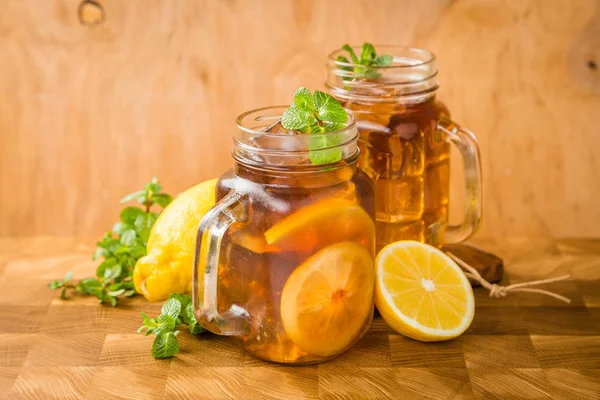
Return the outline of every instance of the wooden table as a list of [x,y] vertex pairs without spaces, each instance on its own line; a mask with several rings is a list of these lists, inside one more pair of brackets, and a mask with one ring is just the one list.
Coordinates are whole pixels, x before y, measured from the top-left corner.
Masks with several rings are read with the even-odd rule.
[[505,300],[490,299],[484,289],[476,289],[476,317],[470,329],[461,337],[449,342],[430,344],[416,342],[392,332],[380,318],[376,318],[369,332],[354,348],[333,361],[308,367],[288,367],[261,362],[245,354],[231,339],[208,334],[192,337],[183,333],[179,336],[182,352],[170,360],[154,360],[149,353],[152,339],[135,333],[141,324],[140,311],[157,316],[161,304],[149,304],[139,296],[115,308],[99,306],[94,298],[79,297],[68,301],[58,300],[57,293],[46,288],[46,283],[72,269],[76,279],[92,275],[96,264],[90,261],[94,239],[55,238],[11,239],[0,239],[0,398],[71,399],[83,398],[114,399],[167,399],[176,398],[205,399],[388,398],[406,399],[417,398],[445,399],[450,398],[535,398],[600,399],[600,240],[477,240],[477,244],[505,259],[506,283],[571,273],[575,280],[548,285],[550,289],[570,297],[573,303],[566,305],[551,298],[530,294],[510,294]]

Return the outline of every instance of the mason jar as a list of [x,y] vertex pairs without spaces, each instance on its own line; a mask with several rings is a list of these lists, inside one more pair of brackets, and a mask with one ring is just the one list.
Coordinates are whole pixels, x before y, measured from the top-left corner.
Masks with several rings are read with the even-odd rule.
[[[193,280],[193,298],[197,319],[203,327],[217,334],[234,336],[239,339],[247,351],[259,358],[280,363],[301,364],[318,362],[332,358],[348,349],[361,338],[368,328],[372,320],[375,276],[374,186],[370,178],[358,168],[358,130],[351,115],[345,129],[325,134],[290,134],[284,131],[273,133],[272,128],[287,107],[269,107],[243,113],[237,120],[238,129],[233,146],[234,167],[219,178],[216,190],[217,204],[204,217],[199,226]],[[326,164],[313,164],[314,159],[329,160]]]
[[[356,119],[360,134],[359,145],[361,152],[359,165],[374,181],[376,188],[376,215],[377,249],[397,240],[417,240],[438,246],[462,241],[473,235],[480,225],[482,206],[482,187],[478,144],[472,132],[451,120],[448,108],[436,98],[438,86],[436,59],[433,54],[423,49],[393,46],[375,46],[378,53],[392,56],[393,62],[387,66],[366,67],[337,60],[340,55],[348,56],[343,49],[332,52],[328,58],[326,83],[330,92]],[[464,164],[464,178],[466,194],[464,219],[459,225],[448,225],[450,167],[450,144],[454,144],[462,156]],[[360,48],[354,47],[355,51],[360,55]]]

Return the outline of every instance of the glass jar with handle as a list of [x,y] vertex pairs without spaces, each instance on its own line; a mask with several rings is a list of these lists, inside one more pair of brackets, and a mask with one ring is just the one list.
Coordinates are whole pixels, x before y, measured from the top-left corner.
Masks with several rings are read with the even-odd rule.
[[[292,134],[277,123],[286,107],[270,107],[243,113],[237,120],[238,129],[233,148],[234,167],[220,178],[216,191],[217,204],[204,217],[199,225],[193,279],[193,300],[198,321],[203,327],[217,334],[234,336],[240,339],[247,351],[259,358],[280,363],[302,364],[322,361],[333,357],[348,349],[366,332],[372,319],[375,273],[374,187],[370,178],[358,168],[358,131],[352,116],[344,129],[328,133],[327,141],[314,134]],[[314,143],[327,143],[321,148]]]
[[[480,225],[482,206],[482,186],[478,144],[472,132],[451,120],[448,108],[435,98],[438,87],[436,60],[434,54],[422,49],[392,46],[375,46],[378,53],[390,55],[391,62],[384,66],[366,66],[350,61],[344,48],[329,54],[327,69],[327,85],[331,94],[356,118],[360,135],[359,146],[361,150],[360,167],[374,180],[376,188],[376,215],[377,249],[397,240],[413,239],[438,246],[462,241],[473,235]],[[458,225],[448,225],[449,184],[450,180],[450,144],[455,144],[463,158],[466,195],[464,220]],[[360,48],[353,48],[359,54]]]

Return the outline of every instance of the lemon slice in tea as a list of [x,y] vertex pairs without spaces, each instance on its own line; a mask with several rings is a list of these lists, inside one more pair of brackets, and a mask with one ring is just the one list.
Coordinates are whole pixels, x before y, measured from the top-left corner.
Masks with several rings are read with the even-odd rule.
[[281,315],[285,331],[289,337],[299,348],[307,353],[324,357],[335,355],[344,350],[362,335],[368,328],[373,310],[373,297],[375,273],[371,253],[363,247],[353,242],[342,242],[322,249],[309,258],[290,275],[283,289],[281,297]]
[[314,203],[302,208],[283,219],[266,231],[264,236],[268,244],[285,251],[309,251],[342,241],[357,239],[368,246],[373,237],[375,228],[372,220],[365,210],[357,204],[342,198],[331,198]]

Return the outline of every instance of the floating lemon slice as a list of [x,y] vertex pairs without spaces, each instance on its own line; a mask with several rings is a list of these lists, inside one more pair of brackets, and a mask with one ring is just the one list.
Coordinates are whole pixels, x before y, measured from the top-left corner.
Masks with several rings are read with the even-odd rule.
[[230,234],[231,236],[230,243],[236,244],[253,252],[258,254],[273,253],[280,251],[279,247],[273,246],[268,244],[265,239],[263,234],[252,234],[243,229],[238,231],[234,231]]
[[376,305],[384,320],[397,332],[416,340],[425,341],[439,341],[452,339],[462,334],[471,324],[474,314],[474,298],[471,285],[461,269],[446,255],[436,248],[416,241],[400,241],[386,245],[377,256]]
[[373,310],[373,297],[375,274],[372,256],[368,250],[353,242],[341,242],[321,250],[308,259],[291,274],[284,287],[281,297],[281,315],[285,331],[291,340],[302,350],[308,353],[324,357],[335,355],[346,349],[368,329]]
[[265,232],[265,239],[268,244],[285,251],[309,251],[346,240],[351,240],[355,239],[368,246],[373,237],[375,228],[372,220],[365,210],[358,205],[348,200],[341,198],[333,198],[320,201],[300,209],[277,223]]

